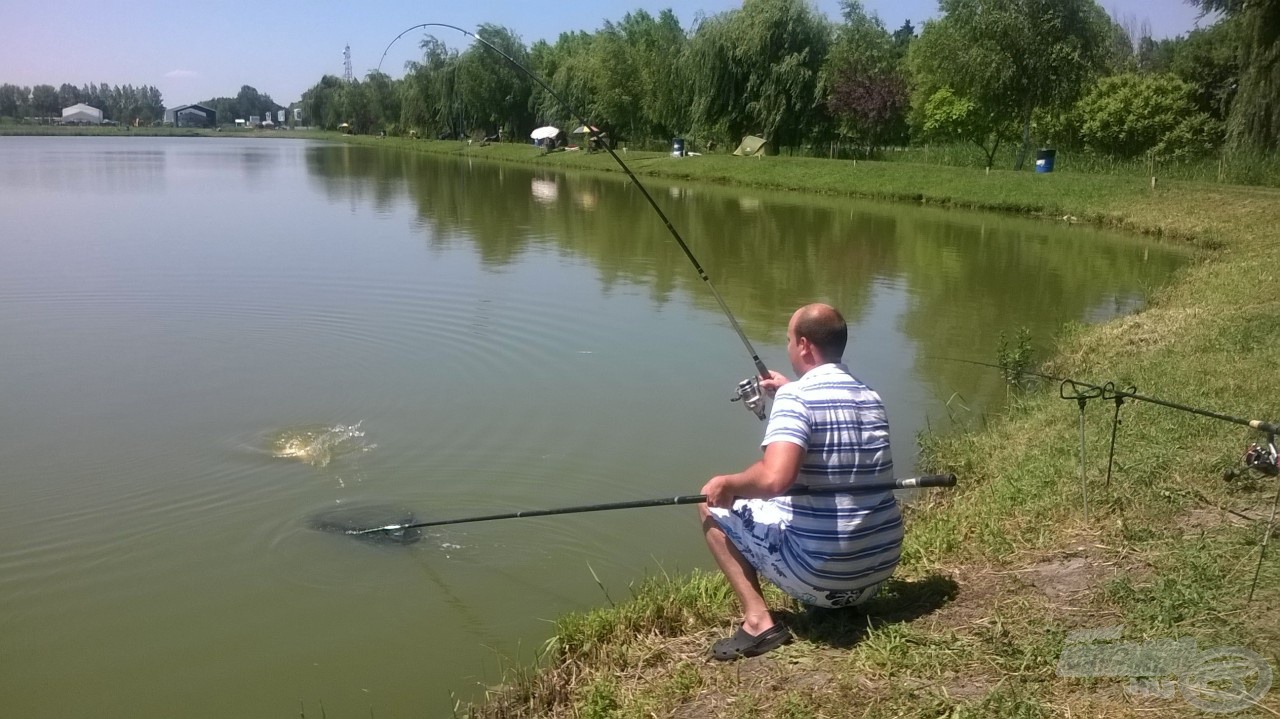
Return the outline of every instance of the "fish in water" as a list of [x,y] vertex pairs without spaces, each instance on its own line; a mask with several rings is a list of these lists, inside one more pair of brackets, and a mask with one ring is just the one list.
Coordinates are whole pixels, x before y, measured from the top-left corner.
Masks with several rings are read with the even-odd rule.
[[[405,508],[387,504],[346,504],[319,512],[308,518],[307,526],[313,530],[347,535],[360,540],[376,544],[410,545],[422,539],[421,529],[404,527],[417,521],[413,512]],[[382,531],[364,533],[370,528],[388,528]]]
[[353,425],[309,425],[285,429],[275,434],[270,440],[270,450],[273,457],[296,459],[318,467],[327,466],[335,457],[357,451],[368,451],[376,445],[365,444],[365,434],[359,422]]

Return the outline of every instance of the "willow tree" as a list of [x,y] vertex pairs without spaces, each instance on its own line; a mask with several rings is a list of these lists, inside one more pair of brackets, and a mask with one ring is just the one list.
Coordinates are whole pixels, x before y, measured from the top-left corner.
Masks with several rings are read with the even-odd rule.
[[[533,128],[533,113],[529,106],[532,93],[531,80],[521,71],[513,67],[509,62],[480,43],[475,43],[459,56],[457,88],[464,106],[464,114],[475,119],[487,133],[501,129],[510,137],[525,137]],[[527,66],[529,62],[528,50],[518,35],[508,28],[488,23],[480,25],[477,35],[519,63]]]
[[971,103],[978,114],[993,117],[992,127],[1013,122],[1022,128],[1022,146],[1014,167],[1020,170],[1030,145],[1031,120],[1038,109],[1068,108],[1103,68],[1112,47],[1112,22],[1095,0],[940,0],[941,18],[926,23],[920,37],[911,46],[910,55],[916,83],[916,106],[924,106],[940,89],[948,89],[958,98]]
[[1228,138],[1232,145],[1273,151],[1280,147],[1280,0],[1188,0],[1204,13],[1223,12],[1228,19],[1239,21],[1238,52],[1240,74],[1238,88],[1228,116]]
[[607,22],[597,36],[598,43],[594,56],[601,64],[601,81],[597,91],[612,99],[625,114],[611,119],[611,124],[630,133],[632,137],[668,138],[687,129],[689,104],[680,61],[686,42],[685,34],[673,12],[669,9],[663,11],[655,18],[644,10],[628,13],[617,23]]
[[[530,67],[553,88],[555,92],[577,112],[583,113],[595,124],[600,124],[596,108],[592,103],[594,91],[590,69],[595,35],[582,31],[562,33],[553,45],[539,39],[530,49]],[[530,103],[538,125],[564,126],[574,124],[577,120],[563,104],[540,86],[534,86]]]
[[301,104],[308,124],[325,129],[335,129],[340,123],[348,121],[343,118],[343,111],[341,94],[345,81],[333,75],[324,75],[317,84],[302,93]]
[[691,38],[686,59],[694,92],[692,107],[693,120],[700,134],[735,141],[746,133],[761,134],[776,147],[796,147],[805,140],[826,132],[830,122],[825,106],[826,95],[821,80],[821,69],[828,51],[832,31],[827,20],[803,0],[744,0],[743,7],[706,18]]
[[458,53],[433,36],[427,34],[420,42],[421,60],[406,63],[406,74],[400,86],[401,115],[400,122],[404,128],[418,130],[434,136],[442,132],[446,135],[460,137],[469,129],[457,83],[459,58]]

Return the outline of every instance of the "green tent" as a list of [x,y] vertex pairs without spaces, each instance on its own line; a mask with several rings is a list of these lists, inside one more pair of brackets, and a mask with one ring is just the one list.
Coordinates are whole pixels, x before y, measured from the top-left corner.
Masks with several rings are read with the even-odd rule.
[[749,135],[742,139],[741,143],[733,153],[733,155],[746,157],[755,156],[765,156],[765,150],[766,140],[760,137]]

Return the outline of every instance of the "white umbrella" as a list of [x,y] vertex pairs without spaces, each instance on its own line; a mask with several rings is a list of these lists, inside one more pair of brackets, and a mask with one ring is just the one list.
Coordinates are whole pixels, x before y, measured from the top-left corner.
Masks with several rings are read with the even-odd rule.
[[560,129],[553,126],[545,126],[535,129],[531,134],[531,138],[535,140],[540,140],[557,136],[561,133]]

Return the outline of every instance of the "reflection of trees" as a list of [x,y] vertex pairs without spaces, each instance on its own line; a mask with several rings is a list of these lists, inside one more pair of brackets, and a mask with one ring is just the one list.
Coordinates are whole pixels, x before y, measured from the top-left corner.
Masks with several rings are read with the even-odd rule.
[[[1136,305],[1144,289],[1163,280],[1180,262],[1178,256],[1131,241],[1082,228],[1061,227],[1028,220],[977,215],[941,216],[935,213],[918,213],[900,222],[899,269],[910,289],[911,301],[902,323],[903,333],[920,344],[926,357],[958,357],[994,362],[998,337],[1003,332],[1011,339],[1019,327],[1030,328],[1038,349],[1044,349],[1064,322],[1112,316]],[[1000,384],[998,373],[957,363],[922,360],[919,369],[943,396],[958,389]]]
[[[605,176],[569,175],[505,166],[471,165],[465,161],[347,146],[323,146],[308,152],[308,165],[331,199],[361,198],[381,207],[406,190],[416,204],[420,222],[431,228],[431,243],[444,244],[464,239],[476,248],[486,264],[503,265],[531,247],[541,245],[591,259],[606,290],[621,283],[648,287],[654,302],[664,303],[673,292],[683,291],[698,305],[718,313],[714,300],[681,250],[633,185]],[[655,186],[650,188],[748,333],[779,341],[789,312],[799,304],[819,298],[834,303],[855,321],[869,298],[870,278],[892,266],[894,216],[874,215],[845,216],[825,208],[798,204],[763,207],[752,212],[737,194],[711,189],[693,191]],[[546,183],[555,183],[555,200],[550,202]]]
[[[1174,255],[1091,231],[1002,216],[818,198],[762,197],[724,188],[671,186],[652,181],[647,186],[705,268],[748,334],[758,341],[781,342],[788,314],[801,303],[822,299],[840,307],[852,324],[861,321],[880,282],[902,289],[909,299],[898,329],[917,346],[916,357],[943,356],[992,359],[998,335],[1027,325],[1040,343],[1066,321],[1104,316],[1107,303],[1123,302],[1165,276],[1179,261]],[[476,249],[485,264],[498,267],[537,247],[590,259],[607,291],[622,283],[647,287],[654,302],[664,303],[677,291],[712,313],[720,311],[685,256],[634,186],[609,176],[560,173],[351,146],[323,146],[309,151],[308,165],[332,198],[368,198],[380,208],[402,194],[412,200],[433,244],[466,243]],[[983,371],[962,365],[918,359],[917,368],[943,397],[957,389],[974,387]]]

